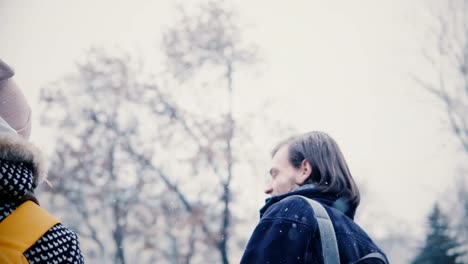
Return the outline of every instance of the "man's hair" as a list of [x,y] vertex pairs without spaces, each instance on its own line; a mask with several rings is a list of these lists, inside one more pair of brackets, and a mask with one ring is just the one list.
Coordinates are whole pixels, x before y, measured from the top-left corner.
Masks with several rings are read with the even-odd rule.
[[305,134],[293,136],[279,143],[272,151],[272,156],[274,156],[278,150],[284,146],[288,146],[288,158],[290,163],[296,168],[300,168],[302,161],[307,160],[312,167],[312,171],[309,177],[303,184],[313,184],[324,193],[333,197],[345,199],[351,208],[355,208],[359,205],[360,199],[360,193],[355,183],[342,153],[337,143],[326,133],[318,131],[314,131]]

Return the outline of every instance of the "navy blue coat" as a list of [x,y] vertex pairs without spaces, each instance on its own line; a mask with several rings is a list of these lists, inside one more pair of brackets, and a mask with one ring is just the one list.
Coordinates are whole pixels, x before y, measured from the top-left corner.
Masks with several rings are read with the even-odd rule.
[[[336,233],[341,264],[352,263],[370,253],[375,252],[383,253],[365,232],[353,220],[356,208],[349,208],[338,200],[328,197],[312,187],[303,186],[303,187],[289,193],[267,199],[265,205],[260,211],[260,222],[255,229],[248,243],[241,261],[242,264],[265,263],[273,264],[288,263],[323,263],[322,250],[317,221],[309,204],[300,198],[283,199],[292,195],[301,195],[317,201],[323,205],[330,216]],[[382,263],[376,259],[359,262],[362,263]]]

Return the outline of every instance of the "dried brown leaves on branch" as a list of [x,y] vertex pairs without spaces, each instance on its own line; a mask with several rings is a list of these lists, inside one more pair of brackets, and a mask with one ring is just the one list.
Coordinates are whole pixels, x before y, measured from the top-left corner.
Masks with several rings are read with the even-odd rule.
[[[158,95],[157,86],[137,81],[138,69],[132,68],[132,61],[124,56],[109,55],[101,50],[92,50],[84,61],[77,65],[77,73],[72,77],[42,89],[42,99],[44,103],[43,120],[56,130],[56,146],[49,177],[54,186],[50,191],[56,199],[61,199],[62,209],[67,211],[71,207],[75,212],[76,229],[80,235],[95,243],[83,246],[103,261],[109,259],[116,263],[125,263],[128,254],[135,254],[153,237],[160,237],[161,232],[158,228],[162,222],[165,229],[170,223],[163,208],[168,201],[167,195],[193,209],[197,206],[197,202],[189,203],[174,180],[164,171],[165,165],[158,156],[171,156],[172,151],[163,147],[176,135],[183,136],[183,132],[170,125],[174,117],[166,112],[157,113],[151,110],[153,104],[149,99],[162,101],[175,111],[176,107]],[[179,219],[192,218],[190,210],[181,210],[178,214]],[[148,258],[163,251],[164,243],[161,247],[148,250]],[[145,254],[140,254],[141,261],[145,261]],[[139,97],[143,92],[147,98]],[[160,140],[159,134],[164,140]]]
[[[126,54],[112,54],[100,49],[91,49],[83,60],[77,63],[77,72],[43,88],[41,94],[43,106],[42,121],[54,133],[55,145],[49,178],[53,185],[52,189],[45,188],[48,193],[43,195],[55,210],[64,212],[81,237],[85,255],[91,261],[121,263],[131,262],[146,263],[158,262],[179,263],[218,262],[229,263],[229,246],[233,223],[231,213],[232,193],[231,186],[238,155],[242,152],[233,146],[233,139],[246,134],[237,132],[232,110],[234,73],[254,62],[256,50],[242,42],[234,19],[235,13],[222,2],[211,1],[199,6],[198,13],[192,14],[180,9],[181,21],[164,34],[165,52],[170,74],[177,80],[179,84],[166,85],[164,73],[152,78],[141,76],[144,62]],[[171,93],[172,85],[183,87],[185,81],[202,77],[208,63],[212,72],[221,73],[214,87],[226,91],[227,107],[216,113],[217,117],[192,112],[181,104],[176,96]],[[187,89],[194,98],[202,95]]]

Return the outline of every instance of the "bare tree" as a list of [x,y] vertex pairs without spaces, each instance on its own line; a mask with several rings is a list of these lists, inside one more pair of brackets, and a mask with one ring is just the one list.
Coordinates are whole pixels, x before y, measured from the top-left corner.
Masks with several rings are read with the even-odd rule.
[[135,108],[135,104],[132,100],[137,92],[135,80],[125,58],[112,58],[96,50],[91,50],[86,60],[77,65],[78,73],[73,77],[42,89],[41,99],[45,106],[43,118],[46,123],[53,121],[57,129],[57,143],[49,177],[54,186],[52,192],[60,194],[75,208],[81,220],[76,227],[81,235],[89,236],[98,246],[99,255],[104,259],[109,252],[105,246],[110,240],[114,242],[113,258],[115,263],[125,263],[126,241],[128,235],[129,215],[140,207],[145,205],[140,202],[143,198],[142,191],[149,178],[134,172],[140,169],[134,162],[126,149],[128,145],[136,144],[139,136],[139,122],[134,113],[129,113],[128,109]]
[[[44,124],[54,129],[56,141],[49,179],[54,186],[42,197],[48,199],[55,210],[64,210],[68,213],[67,221],[73,225],[84,241],[85,254],[88,258],[103,263],[112,258],[114,263],[124,263],[129,260],[140,262],[166,262],[171,263],[216,262],[213,248],[217,251],[223,263],[229,263],[229,248],[234,220],[231,211],[233,200],[232,182],[242,153],[237,142],[248,137],[248,130],[237,126],[234,116],[234,74],[255,61],[255,49],[241,41],[234,11],[222,1],[208,1],[197,7],[195,12],[179,9],[180,19],[176,26],[169,28],[164,37],[164,45],[169,75],[157,74],[157,78],[142,74],[145,62],[126,55],[108,54],[102,50],[92,49],[84,60],[77,64],[77,72],[45,87],[41,94]],[[225,95],[223,101],[198,104],[194,101],[204,99],[203,94]],[[192,85],[201,86],[201,90],[191,89]],[[185,104],[184,96],[194,103]],[[209,111],[203,106],[216,105]],[[69,215],[71,207],[75,212]],[[115,246],[108,248],[109,242]]]
[[[427,61],[434,71],[434,76],[415,77],[416,82],[434,97],[443,106],[450,129],[452,133],[457,140],[464,154],[468,155],[468,1],[464,0],[450,0],[446,1],[437,1],[432,16],[435,22],[428,31],[427,45],[423,51],[423,54]],[[468,248],[468,231],[466,230],[466,215],[468,215],[468,194],[466,186],[466,175],[462,175],[462,179],[459,183],[457,188],[460,213],[455,215],[456,232],[461,243],[465,248],[465,253]],[[468,254],[461,257],[463,262],[468,261]]]
[[468,154],[468,13],[468,2],[464,0],[451,0],[438,3],[437,10],[433,15],[436,20],[435,26],[430,28],[427,43],[432,43],[423,50],[423,54],[427,61],[432,67],[435,74],[435,78],[425,78],[415,77],[415,79],[423,88],[434,96],[444,107],[451,130],[466,154]]
[[[44,123],[55,128],[57,140],[49,178],[54,188],[46,190],[53,193],[52,205],[67,211],[70,207],[75,208],[77,221],[70,219],[80,235],[93,241],[96,246],[89,248],[90,255],[98,255],[101,262],[109,258],[109,254],[113,255],[113,263],[126,263],[127,253],[147,249],[148,255],[154,255],[156,251],[162,251],[166,243],[156,248],[151,238],[165,232],[158,230],[158,223],[167,223],[169,218],[189,219],[194,217],[198,202],[190,202],[161,165],[160,155],[171,155],[171,151],[164,147],[172,138],[181,134],[172,124],[177,107],[170,104],[167,98],[163,97],[154,83],[140,81],[138,63],[134,63],[128,56],[109,55],[102,51],[94,49],[89,52],[87,58],[77,65],[77,73],[59,82],[42,89],[41,99],[45,107],[43,114]],[[187,215],[177,209],[171,214],[167,213],[168,204],[174,204],[173,197],[189,209]],[[191,239],[185,254],[185,263],[189,263],[194,244]],[[149,110],[155,105],[162,104],[167,106],[158,112]],[[189,237],[193,230],[199,223],[189,225]],[[114,243],[113,251],[106,248],[107,243]],[[180,228],[181,222],[177,224],[174,228]],[[169,225],[164,225],[162,229],[167,229]],[[143,258],[144,253],[137,256]]]
[[201,4],[195,14],[190,14],[183,8],[179,8],[180,21],[173,27],[168,29],[164,37],[164,47],[171,73],[178,82],[189,82],[206,72],[219,73],[215,78],[214,85],[216,89],[226,89],[226,105],[225,112],[220,114],[220,122],[218,128],[206,130],[202,135],[209,146],[200,143],[201,151],[209,150],[209,154],[205,156],[205,160],[212,168],[219,179],[221,190],[219,201],[222,204],[218,235],[214,242],[220,254],[221,259],[224,264],[229,263],[228,243],[231,235],[230,230],[232,223],[230,208],[232,198],[231,183],[235,174],[233,170],[236,161],[234,157],[233,141],[236,135],[236,127],[233,115],[233,81],[236,70],[253,64],[256,60],[255,48],[251,45],[246,44],[242,41],[236,21],[236,13],[223,1],[208,1]]

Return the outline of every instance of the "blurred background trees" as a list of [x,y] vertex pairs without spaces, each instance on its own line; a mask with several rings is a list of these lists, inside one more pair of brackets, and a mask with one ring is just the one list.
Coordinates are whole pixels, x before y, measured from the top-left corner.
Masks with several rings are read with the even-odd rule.
[[[468,1],[463,0],[438,1],[431,11],[434,23],[428,30],[428,45],[422,50],[427,63],[431,66],[433,75],[425,76],[418,76],[413,79],[427,92],[433,96],[444,114],[445,124],[457,141],[460,149],[464,156],[464,161],[468,160],[468,14]],[[457,180],[453,185],[448,198],[441,202],[442,206],[451,209],[446,217],[436,203],[429,217],[429,227],[427,236],[424,245],[414,263],[468,263],[468,226],[467,222],[468,210],[468,177],[466,168],[462,168]]]
[[[44,87],[40,93],[43,106],[42,122],[52,130],[56,139],[49,179],[53,187],[44,187],[43,197],[54,211],[74,212],[66,215],[66,220],[81,236],[86,259],[91,262],[108,263],[230,263],[230,248],[242,249],[242,245],[233,240],[236,218],[231,214],[234,191],[232,185],[238,167],[252,176],[256,170],[249,162],[248,154],[249,129],[238,127],[234,111],[235,74],[258,61],[255,46],[243,42],[235,11],[222,1],[206,1],[188,11],[180,6],[178,22],[164,33],[162,57],[166,68],[157,73],[150,58],[134,56],[121,51],[111,52],[97,48],[88,51],[86,58],[76,64],[76,72]],[[262,122],[260,118],[254,117],[249,122]]]

